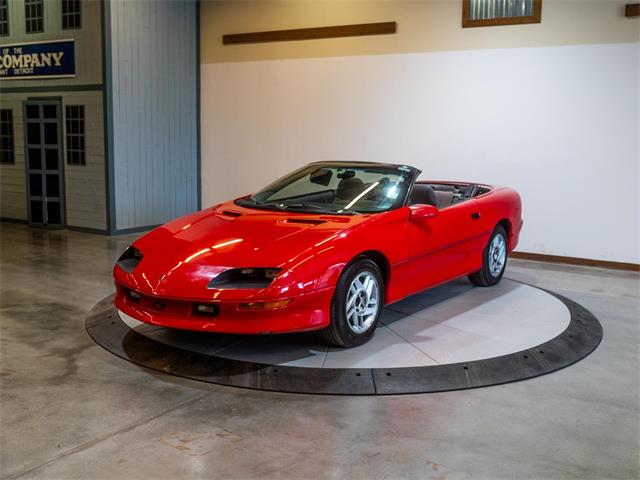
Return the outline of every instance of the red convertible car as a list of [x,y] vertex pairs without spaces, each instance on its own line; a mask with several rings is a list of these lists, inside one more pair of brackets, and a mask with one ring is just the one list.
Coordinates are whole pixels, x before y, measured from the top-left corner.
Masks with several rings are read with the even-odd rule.
[[134,242],[122,255],[114,268],[117,309],[143,322],[172,328],[242,334],[267,334],[321,330],[330,343],[347,348],[367,341],[374,332],[383,306],[465,274],[475,285],[490,286],[499,282],[504,272],[509,252],[516,246],[522,225],[520,196],[513,189],[465,182],[416,181],[421,170],[403,165],[356,162],[321,162],[308,165],[278,180],[257,193],[193,213],[162,225]]

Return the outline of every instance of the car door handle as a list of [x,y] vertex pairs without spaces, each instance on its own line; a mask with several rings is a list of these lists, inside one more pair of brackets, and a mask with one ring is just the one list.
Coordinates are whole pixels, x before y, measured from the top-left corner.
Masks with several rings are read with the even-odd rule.
[[477,212],[473,212],[471,215],[472,220],[476,220],[480,219],[480,213]]

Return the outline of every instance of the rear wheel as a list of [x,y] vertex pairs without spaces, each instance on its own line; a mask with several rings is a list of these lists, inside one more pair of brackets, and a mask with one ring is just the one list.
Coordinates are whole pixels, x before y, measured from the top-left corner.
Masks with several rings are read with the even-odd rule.
[[331,304],[331,323],[323,332],[324,338],[331,344],[342,347],[353,347],[367,342],[373,334],[377,325],[384,300],[384,285],[381,272],[376,263],[367,258],[361,258],[356,260],[347,267],[338,281]]
[[498,283],[501,279],[505,271],[507,260],[507,236],[503,226],[497,226],[489,240],[489,241],[483,252],[483,257],[482,268],[468,276],[469,280],[477,286],[492,286]]

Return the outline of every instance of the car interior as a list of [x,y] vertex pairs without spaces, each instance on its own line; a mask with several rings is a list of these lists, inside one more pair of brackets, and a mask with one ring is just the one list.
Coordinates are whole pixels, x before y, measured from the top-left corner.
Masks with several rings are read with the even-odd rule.
[[[350,202],[366,191],[365,197],[360,200],[359,205],[363,210],[374,209],[378,206],[391,203],[392,199],[388,195],[390,184],[394,183],[388,176],[368,178],[368,172],[357,172],[351,169],[340,171],[336,176],[330,169],[320,168],[310,174],[307,180],[321,188],[315,191],[296,194],[301,188],[295,183],[282,190],[279,196],[270,200],[286,200],[331,205],[338,207],[345,202]],[[423,204],[432,205],[441,210],[490,191],[489,187],[472,184],[437,183],[415,182],[409,198],[408,205]],[[377,183],[375,187],[368,191],[366,190],[373,184],[374,178]]]
[[425,183],[415,183],[409,198],[409,205],[422,204],[432,205],[441,210],[490,191],[490,188],[473,184]]

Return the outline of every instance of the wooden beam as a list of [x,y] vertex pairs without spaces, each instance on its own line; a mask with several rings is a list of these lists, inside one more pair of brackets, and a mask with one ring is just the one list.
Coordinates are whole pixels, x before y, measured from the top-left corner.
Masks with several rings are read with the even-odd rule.
[[631,18],[640,16],[640,3],[633,3],[629,4],[625,4],[625,15],[627,18]]
[[379,23],[358,24],[285,30],[282,30],[223,35],[222,39],[224,45],[235,44],[305,40],[344,37],[372,35],[395,34],[397,30],[397,22],[383,22]]
[[574,265],[595,267],[631,271],[640,272],[640,264],[591,259],[551,255],[525,252],[514,251],[510,253],[510,258],[518,259]]

